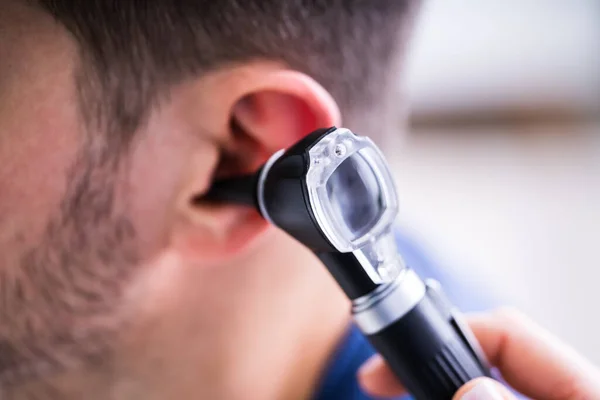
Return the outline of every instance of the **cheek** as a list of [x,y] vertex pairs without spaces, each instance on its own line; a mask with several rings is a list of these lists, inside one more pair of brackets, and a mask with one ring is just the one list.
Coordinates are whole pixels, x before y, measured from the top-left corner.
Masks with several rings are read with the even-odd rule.
[[10,19],[0,19],[0,25],[6,28],[0,40],[0,264],[18,255],[18,247],[15,242],[25,242],[24,247],[37,242],[50,217],[56,213],[65,192],[68,179],[68,172],[75,161],[82,134],[77,110],[75,85],[72,72],[77,59],[75,46],[66,34],[49,18],[38,18],[36,24],[19,23],[23,16],[18,13]]
[[[34,86],[33,89],[3,93],[2,100],[10,102],[11,107],[6,108],[0,107],[0,250],[6,258],[5,246],[10,246],[12,241],[33,243],[37,241],[50,217],[56,214],[65,193],[70,169],[76,160],[80,137],[80,130],[75,106],[70,99],[68,82],[65,78],[65,83],[60,90],[48,91]],[[9,249],[14,253],[12,245]]]

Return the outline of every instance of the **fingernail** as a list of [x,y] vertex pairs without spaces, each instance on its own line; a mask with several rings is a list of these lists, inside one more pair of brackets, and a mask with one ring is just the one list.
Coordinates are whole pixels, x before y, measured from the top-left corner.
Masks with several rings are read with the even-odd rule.
[[378,365],[379,363],[379,358],[378,356],[374,356],[369,359],[360,367],[359,371],[358,371],[360,375],[367,375],[374,371]]
[[497,387],[496,384],[491,381],[487,380],[483,380],[477,384],[469,391],[462,396],[461,400],[502,400],[504,399]]

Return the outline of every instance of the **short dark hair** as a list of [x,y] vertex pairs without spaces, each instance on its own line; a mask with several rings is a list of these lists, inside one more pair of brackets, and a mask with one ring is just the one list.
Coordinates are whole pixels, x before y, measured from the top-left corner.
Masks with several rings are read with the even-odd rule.
[[419,0],[85,0],[36,0],[70,31],[79,42],[83,62],[78,84],[87,120],[108,123],[111,131],[118,130],[124,133],[114,140],[127,140],[143,119],[145,113],[170,85],[228,64],[264,59],[280,61],[315,78],[332,94],[345,115],[356,111],[367,112],[377,104],[374,96],[390,83],[387,78],[396,67],[405,41],[403,37],[412,20],[410,16]]

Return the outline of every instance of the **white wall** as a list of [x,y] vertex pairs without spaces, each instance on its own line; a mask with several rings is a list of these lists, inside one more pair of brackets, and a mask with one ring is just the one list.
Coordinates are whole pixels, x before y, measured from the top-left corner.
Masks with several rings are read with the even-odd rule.
[[392,152],[391,160],[398,181],[402,207],[400,220],[447,265],[473,272],[480,278],[486,278],[512,304],[524,310],[600,364],[600,126],[582,128],[541,128],[525,130],[478,130],[474,132],[420,132],[409,137],[402,148]]
[[557,106],[562,108],[583,110],[600,109],[600,0],[425,0],[414,43],[409,68],[409,79],[413,105],[417,113],[450,112],[507,107]]

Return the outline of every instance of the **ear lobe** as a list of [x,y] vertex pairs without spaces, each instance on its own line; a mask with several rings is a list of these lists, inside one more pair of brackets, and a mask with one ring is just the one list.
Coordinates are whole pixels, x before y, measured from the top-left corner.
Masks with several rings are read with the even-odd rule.
[[262,147],[271,152],[288,147],[309,133],[317,129],[341,124],[338,106],[326,90],[310,77],[295,71],[278,71],[261,85],[238,101],[232,111],[232,118],[241,129],[260,143]]

